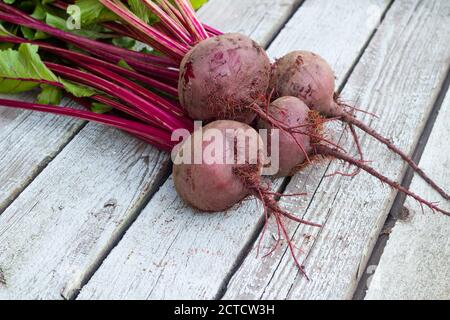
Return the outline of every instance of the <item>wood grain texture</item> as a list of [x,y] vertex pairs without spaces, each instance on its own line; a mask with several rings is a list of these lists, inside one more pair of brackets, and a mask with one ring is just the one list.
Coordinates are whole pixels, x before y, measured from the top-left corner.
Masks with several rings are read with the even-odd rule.
[[151,147],[116,130],[100,126],[89,124],[82,131],[46,168],[4,212],[0,217],[0,267],[3,271],[4,285],[0,285],[0,299],[53,299],[70,298],[74,295],[108,249],[121,235],[135,212],[159,183],[168,163],[168,156],[164,153],[157,152]]
[[[411,300],[450,300],[450,218],[439,214],[423,213],[414,202],[408,199],[405,204],[410,214],[402,220],[398,221],[391,233],[380,262],[370,283],[366,299]],[[449,189],[450,173],[450,127],[448,123],[450,116],[450,91],[445,99],[421,159],[420,166],[435,177],[437,181]],[[428,199],[439,202],[443,208],[450,211],[450,203],[446,202],[426,184],[418,178],[414,178],[411,185],[412,189],[424,195]]]
[[296,50],[306,50],[318,53],[333,66],[339,86],[351,70],[350,66],[363,51],[366,43],[379,24],[383,14],[391,2],[390,0],[376,0],[354,1],[349,0],[339,1],[313,0],[304,2],[301,8],[289,21],[279,35],[275,38],[268,51],[271,58],[279,58],[289,52]]
[[279,0],[275,1],[271,0],[235,0],[231,1],[221,0],[212,0],[207,3],[201,9],[200,15],[204,22],[216,27],[223,32],[239,32],[247,35],[264,46],[267,46],[286,22],[290,16],[303,0]]
[[[261,225],[262,209],[255,200],[249,200],[223,214],[205,215],[188,208],[176,195],[171,178],[153,198],[119,244],[112,252],[80,293],[78,299],[208,299],[220,297],[220,293],[227,280],[231,276],[238,261],[247,254],[246,248]],[[317,38],[315,43],[317,51],[340,64],[336,69],[342,71],[338,76],[341,80],[344,74],[349,70],[377,24],[372,24],[372,28],[358,28],[365,20],[367,9],[371,4],[378,4],[382,9],[388,5],[386,1],[358,1],[356,5],[354,1],[321,1],[307,1],[296,14],[302,16],[287,30],[295,40],[287,39],[297,48],[306,47],[312,38]],[[328,42],[335,39],[335,51],[322,53],[321,44],[328,47]],[[303,38],[298,35],[299,31],[307,30],[311,37],[303,42]],[[321,16],[328,16],[332,19],[328,23],[315,23]],[[282,53],[272,46],[270,52],[273,57]],[[262,265],[266,263],[259,258],[255,260]],[[274,184],[279,187],[281,179]],[[303,10],[307,10],[308,15],[303,14]],[[247,275],[254,279],[256,275]]]
[[[254,299],[351,299],[396,194],[397,193],[363,172],[353,179],[341,177],[325,178],[324,173],[332,173],[337,169],[343,169],[339,163],[334,162],[329,169],[327,163],[298,175],[291,181],[285,192],[295,193],[307,190],[311,196],[305,202],[288,199],[281,201],[288,210],[304,212],[303,217],[323,224],[323,229],[314,229],[287,223],[294,242],[302,248],[301,258],[311,281],[307,280],[298,273],[286,248],[281,253],[277,252],[262,263],[254,258],[254,253],[250,254],[234,276],[225,295],[229,299],[247,298]],[[402,1],[395,1],[377,33],[374,37],[351,76],[343,93],[344,98],[357,104],[362,108],[379,115],[380,119],[359,116],[405,151],[412,154],[445,78],[450,62],[450,36],[448,18],[450,3],[446,1]],[[364,135],[362,141],[367,159],[375,160],[371,165],[390,177],[400,182],[406,170],[405,164],[376,141]],[[263,244],[269,248],[274,243],[267,237]],[[343,146],[350,147],[348,139],[343,139]]]
[[[4,280],[0,285],[0,298],[61,298],[72,299],[112,247],[139,213],[142,206],[159,186],[169,171],[169,157],[115,129],[108,129],[95,124],[88,124],[64,149],[0,217],[0,266]],[[265,1],[256,7],[263,11],[256,11],[252,0],[226,2],[225,7],[234,12],[239,12],[246,17],[249,28],[238,27],[262,43],[274,36],[266,32],[276,32],[284,23],[290,12],[296,6],[297,1],[281,1],[275,5]],[[243,23],[239,19],[234,22],[225,14],[217,16],[225,2],[216,0],[208,2],[199,15],[221,30],[232,30],[236,23]],[[42,142],[44,134],[49,128],[45,127],[40,135],[29,137],[29,143],[37,145]],[[55,119],[51,126],[58,127],[63,119]],[[262,31],[257,27],[263,24],[272,26]],[[22,181],[19,175],[12,174],[13,179]],[[27,124],[28,127],[41,124],[32,122]],[[7,192],[14,193],[8,187]]]
[[[59,152],[78,131],[84,123],[83,121],[60,117],[52,115],[6,108],[0,106],[0,214],[34,178]],[[0,95],[2,98],[10,98],[22,100],[34,101],[35,96],[32,92],[14,96]],[[60,105],[67,106],[73,106],[73,103],[66,99]]]

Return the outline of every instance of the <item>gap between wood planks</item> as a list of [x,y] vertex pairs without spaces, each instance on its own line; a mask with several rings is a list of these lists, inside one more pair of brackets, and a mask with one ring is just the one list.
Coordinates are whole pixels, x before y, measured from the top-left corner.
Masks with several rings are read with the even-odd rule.
[[287,17],[284,23],[279,25],[281,26],[273,33],[272,37],[270,37],[265,47],[265,49],[269,48],[275,40],[281,31],[285,28],[289,21],[293,18],[296,13],[301,7],[305,2],[307,0],[300,0],[294,7],[290,14]]
[[[221,289],[216,296],[215,299],[219,300],[223,298],[227,290],[228,285],[233,276],[240,267],[250,251],[251,251],[259,237],[264,227],[264,216],[258,223],[258,226],[250,241],[246,244],[241,252],[238,256],[234,267],[230,272],[228,277],[223,282]],[[372,41],[379,28],[376,28],[368,38],[366,42],[361,49],[360,53],[357,57],[352,65],[343,77],[343,81],[337,89],[340,94],[345,87],[351,75],[360,61],[366,50]],[[291,177],[286,177],[277,191],[278,193],[283,194],[292,179]],[[383,13],[382,13],[379,25],[381,25],[394,2],[394,0],[392,0],[387,6]],[[311,197],[313,199],[325,176],[322,176],[321,180]],[[330,161],[326,167],[326,172],[330,168],[332,161]],[[312,204],[312,200],[305,209],[306,213]],[[267,47],[271,45],[276,38],[276,35],[271,41]],[[441,101],[445,97],[445,91]],[[433,116],[435,121],[437,114]],[[290,18],[296,13],[294,12]],[[422,151],[423,153],[424,146],[423,145]],[[402,200],[406,200],[404,196]],[[341,140],[342,136],[338,139]],[[428,135],[431,133],[431,129]],[[409,182],[411,182],[412,176]],[[408,183],[407,187],[409,187]]]
[[[375,268],[379,263],[390,236],[390,232],[399,220],[407,219],[407,212],[405,212],[404,204],[406,200],[406,196],[402,193],[398,193],[395,199],[385,224],[370,257],[363,274],[359,282],[353,298],[355,300],[364,300],[368,289],[368,280],[374,274]],[[436,120],[443,105],[446,96],[450,88],[450,67],[447,71],[447,75],[435,102],[425,127],[421,134],[420,138],[412,157],[415,162],[419,163],[434,127]],[[402,181],[402,186],[409,188],[414,176],[414,171],[409,167]]]

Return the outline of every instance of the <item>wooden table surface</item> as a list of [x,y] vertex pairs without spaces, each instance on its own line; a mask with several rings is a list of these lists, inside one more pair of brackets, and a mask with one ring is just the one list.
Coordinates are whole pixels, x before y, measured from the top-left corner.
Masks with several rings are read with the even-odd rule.
[[[206,215],[189,208],[177,196],[173,186],[169,156],[117,130],[73,119],[0,107],[0,299],[350,299],[431,298],[450,299],[450,219],[422,210],[416,202],[398,197],[396,192],[363,172],[354,178],[327,175],[342,167],[342,163],[324,161],[287,180],[273,180],[274,187],[285,193],[308,192],[306,197],[284,198],[280,204],[288,210],[325,226],[320,229],[286,223],[292,238],[303,250],[300,257],[311,280],[307,281],[297,270],[285,245],[265,259],[255,254],[263,223],[263,210],[256,200],[246,201],[225,213]],[[198,13],[204,21],[222,30],[246,33],[266,47],[272,59],[294,50],[312,50],[327,59],[335,71],[343,99],[380,116],[376,118],[360,113],[360,117],[420,162],[420,166],[449,191],[450,187],[450,76],[450,1],[444,0],[257,0],[212,0]],[[367,160],[373,160],[373,166],[395,180],[409,185],[407,165],[378,142],[360,132]],[[410,188],[449,210],[450,206],[418,178],[413,178]],[[351,140],[339,125],[333,125],[342,145],[354,150]],[[270,235],[276,228],[272,220],[268,236],[263,238],[261,246],[267,250],[275,243]],[[385,222],[388,217],[402,217],[386,231]],[[378,238],[390,234],[386,245]],[[70,100],[64,100],[63,105],[74,105]],[[21,99],[34,99],[31,93]]]

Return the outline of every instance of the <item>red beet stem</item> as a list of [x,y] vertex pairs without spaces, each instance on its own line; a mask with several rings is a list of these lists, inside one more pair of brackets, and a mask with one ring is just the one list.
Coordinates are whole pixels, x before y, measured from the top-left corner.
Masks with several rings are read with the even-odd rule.
[[169,114],[140,96],[130,91],[125,89],[120,85],[106,80],[97,76],[72,68],[60,65],[54,63],[46,62],[46,65],[53,71],[67,79],[95,88],[115,97],[127,102],[131,106],[140,110],[144,113],[150,116],[153,120],[153,124],[170,131],[182,128],[191,129],[186,127],[185,120],[170,114]]
[[171,67],[175,67],[178,65],[174,61],[165,57],[161,57],[142,53],[118,47],[105,43],[80,36],[52,27],[44,23],[29,16],[25,13],[13,7],[2,2],[0,2],[0,10],[4,11],[0,13],[0,20],[11,23],[20,25],[41,31],[60,39],[71,43],[79,47],[102,57],[105,56],[114,56],[118,60],[123,59],[128,62],[130,60],[135,60],[161,66]]
[[[158,1],[161,6],[168,14],[172,16],[172,18],[186,27],[188,25],[187,24],[184,19],[179,10],[167,0],[158,0]],[[223,35],[223,32],[222,32],[211,26],[203,23],[202,25],[203,27],[210,37],[215,36]]]
[[110,81],[117,83],[142,97],[153,104],[164,109],[164,110],[168,111],[176,116],[181,118],[185,117],[185,114],[180,106],[174,102],[171,102],[162,97],[161,97],[139,85],[134,82],[120,76],[101,66],[97,66],[84,63],[79,63],[81,67],[82,67],[97,74]]
[[175,3],[188,26],[191,29],[192,33],[196,38],[199,42],[210,37],[203,26],[196,17],[195,12],[191,5],[190,1],[182,0],[174,0]]
[[216,36],[222,35],[224,34],[220,31],[208,25],[204,24],[203,25],[204,27],[207,32],[211,35]]
[[144,3],[154,14],[160,18],[161,22],[165,25],[168,30],[182,41],[188,45],[192,45],[194,42],[192,38],[189,33],[185,30],[183,26],[181,26],[175,21],[159,6],[152,1],[148,0],[142,0]]
[[[149,124],[153,123],[153,119],[151,119],[148,115],[141,112],[141,111],[125,105],[119,102],[104,96],[100,95],[93,95],[95,96],[90,97],[98,102],[108,105],[135,118]],[[78,98],[76,101],[79,102]]]
[[74,117],[86,120],[100,123],[120,129],[139,136],[143,138],[148,142],[165,151],[170,151],[174,144],[171,140],[170,134],[160,129],[133,121],[124,119],[110,115],[102,115],[92,112],[64,107],[45,105],[27,102],[4,99],[0,99],[0,105],[6,107],[24,109]]
[[128,9],[121,1],[115,0],[99,0],[103,5],[116,14],[130,25],[144,37],[150,40],[149,44],[177,61],[180,61],[189,49],[187,46],[179,42],[145,23]]
[[141,82],[170,95],[177,96],[178,92],[176,88],[172,86],[154,79],[148,76],[143,75],[133,70],[128,69],[84,54],[56,47],[43,42],[27,40],[17,37],[10,37],[0,36],[0,42],[17,43],[26,43],[38,45],[42,49],[57,55],[78,64],[84,62],[97,66],[101,66],[122,75],[136,80]]

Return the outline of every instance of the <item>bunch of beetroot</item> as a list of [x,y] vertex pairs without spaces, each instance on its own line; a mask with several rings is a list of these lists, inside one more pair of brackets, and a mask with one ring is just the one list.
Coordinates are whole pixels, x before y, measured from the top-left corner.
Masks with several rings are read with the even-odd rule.
[[[432,203],[426,201],[368,166],[364,160],[354,126],[358,127],[383,143],[391,150],[399,155],[423,178],[448,201],[450,196],[436,185],[412,160],[389,141],[361,122],[340,102],[335,92],[335,79],[332,69],[326,61],[314,53],[301,51],[289,53],[272,64],[263,48],[245,35],[235,33],[229,34],[208,33],[198,21],[186,2],[179,15],[172,15],[173,20],[161,13],[164,9],[164,4],[159,7],[151,1],[144,1],[155,14],[159,13],[162,21],[167,21],[168,35],[181,46],[185,47],[178,59],[181,63],[178,84],[178,92],[180,103],[192,119],[212,122],[200,131],[194,133],[178,152],[180,156],[194,153],[193,145],[197,135],[207,136],[210,130],[234,130],[235,135],[225,136],[224,141],[203,141],[201,148],[205,151],[213,144],[221,144],[223,150],[233,149],[237,159],[243,151],[236,147],[236,138],[246,130],[253,130],[245,124],[255,124],[258,129],[280,130],[280,163],[279,176],[289,176],[293,174],[314,156],[318,155],[343,160],[370,174],[434,210],[449,214]],[[280,216],[294,217],[280,209],[276,204],[270,191],[260,178],[264,161],[264,152],[258,150],[256,159],[246,158],[247,163],[220,164],[204,162],[200,164],[182,163],[174,165],[174,179],[177,190],[182,198],[194,207],[207,211],[219,211],[227,209],[249,195],[257,196],[274,214],[282,232],[285,232]],[[324,138],[323,125],[325,121],[322,117],[343,121],[349,125],[360,153],[360,159],[351,158],[338,146]],[[131,25],[133,20],[117,0],[101,0],[101,2]],[[188,41],[174,31],[173,24],[191,36]],[[168,48],[163,50],[169,56],[177,56]],[[183,1],[175,1],[181,9]]]
[[[199,22],[190,3],[185,0],[140,1],[160,20],[156,25],[149,25],[137,16],[121,0],[98,0],[107,8],[121,18],[115,28],[130,37],[152,46],[172,61],[174,66],[168,70],[178,72],[177,92],[180,104],[187,115],[185,119],[206,121],[210,124],[192,133],[178,148],[175,153],[173,176],[177,192],[190,205],[203,211],[214,212],[226,210],[250,195],[257,197],[264,205],[266,217],[272,212],[278,225],[279,233],[285,237],[297,265],[303,271],[283,222],[284,218],[319,227],[320,225],[304,221],[281,209],[277,204],[276,197],[282,196],[270,190],[270,185],[262,179],[264,164],[272,146],[261,138],[256,129],[268,129],[269,133],[279,132],[280,163],[278,177],[292,176],[317,156],[338,159],[351,164],[359,170],[365,171],[381,181],[415,199],[421,204],[447,215],[448,213],[374,170],[365,161],[355,128],[361,129],[384,144],[403,159],[418,174],[448,201],[450,196],[439,187],[406,155],[385,138],[364,124],[355,117],[353,109],[340,102],[335,90],[335,79],[332,69],[326,61],[314,53],[302,51],[291,52],[272,64],[264,49],[249,37],[238,33],[224,34]],[[353,158],[341,147],[325,137],[331,135],[323,130],[326,121],[342,121],[349,125],[359,152],[359,158]],[[195,158],[200,147],[200,162],[182,160]],[[244,145],[236,142],[242,137],[246,137]],[[211,161],[210,149],[217,153],[212,156],[216,161]],[[224,138],[213,140],[213,136]],[[139,66],[138,62],[133,60],[135,66]],[[219,156],[217,150],[223,151]]]

